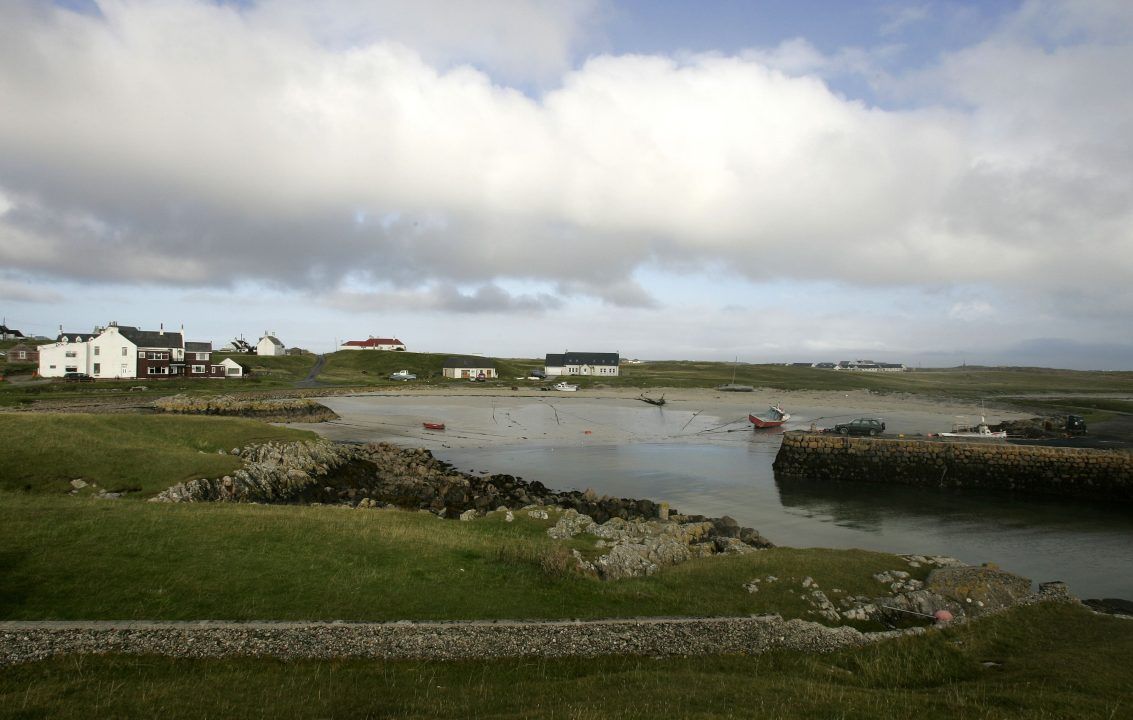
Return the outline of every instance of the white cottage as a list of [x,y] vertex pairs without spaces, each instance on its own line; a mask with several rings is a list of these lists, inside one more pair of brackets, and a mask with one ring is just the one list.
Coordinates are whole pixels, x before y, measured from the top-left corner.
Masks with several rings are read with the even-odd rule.
[[264,336],[260,338],[256,346],[256,354],[262,356],[281,356],[286,355],[286,349],[282,342],[272,334],[265,332]]

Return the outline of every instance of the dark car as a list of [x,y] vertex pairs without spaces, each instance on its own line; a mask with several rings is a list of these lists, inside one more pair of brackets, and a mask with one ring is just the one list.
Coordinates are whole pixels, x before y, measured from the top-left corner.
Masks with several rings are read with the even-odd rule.
[[93,378],[88,375],[89,374],[78,372],[66,372],[63,377],[66,382],[93,382]]
[[837,425],[833,428],[834,432],[844,435],[862,435],[875,436],[884,432],[886,428],[885,422],[878,418],[859,418],[850,422]]

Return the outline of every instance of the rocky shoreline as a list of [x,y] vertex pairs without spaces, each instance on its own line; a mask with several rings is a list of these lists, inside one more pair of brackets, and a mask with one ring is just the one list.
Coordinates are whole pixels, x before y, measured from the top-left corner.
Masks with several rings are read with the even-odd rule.
[[339,419],[338,415],[324,405],[309,399],[240,399],[229,396],[202,397],[198,396],[175,395],[158,399],[152,403],[158,412],[174,414],[207,415],[250,418],[268,422],[322,422]]

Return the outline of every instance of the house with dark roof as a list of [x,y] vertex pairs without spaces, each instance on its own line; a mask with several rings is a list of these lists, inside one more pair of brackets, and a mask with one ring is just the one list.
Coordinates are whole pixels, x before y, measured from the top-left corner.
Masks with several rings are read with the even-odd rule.
[[486,358],[472,357],[450,357],[445,360],[442,366],[443,374],[446,378],[475,380],[480,379],[488,380],[498,378],[498,372],[492,360]]
[[547,354],[545,358],[545,372],[548,377],[570,375],[614,377],[619,375],[619,367],[620,353],[568,352],[560,354]]
[[62,377],[68,373],[83,373],[95,379],[122,379],[184,377],[197,378],[224,377],[223,369],[211,363],[212,342],[185,342],[183,331],[167,332],[162,325],[158,331],[147,331],[131,326],[121,326],[113,322],[103,328],[98,328],[92,333],[61,333],[54,344],[40,346],[39,372],[42,377]]
[[262,356],[281,356],[286,355],[286,349],[283,343],[273,334],[265,332],[256,345],[256,354]]
[[350,340],[343,343],[339,346],[339,350],[368,350],[391,351],[406,351],[406,345],[396,338],[380,338],[371,336],[366,340]]
[[21,340],[25,337],[22,332],[8,327],[4,324],[0,324],[0,340]]

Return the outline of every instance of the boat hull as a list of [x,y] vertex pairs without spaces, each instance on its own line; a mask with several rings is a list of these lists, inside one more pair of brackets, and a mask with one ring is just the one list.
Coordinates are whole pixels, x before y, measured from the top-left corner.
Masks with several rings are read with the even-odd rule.
[[445,423],[427,423],[423,423],[423,428],[431,430],[445,430]]
[[787,421],[785,419],[775,420],[764,420],[758,417],[749,414],[749,421],[754,425],[754,429],[766,429],[780,427]]

